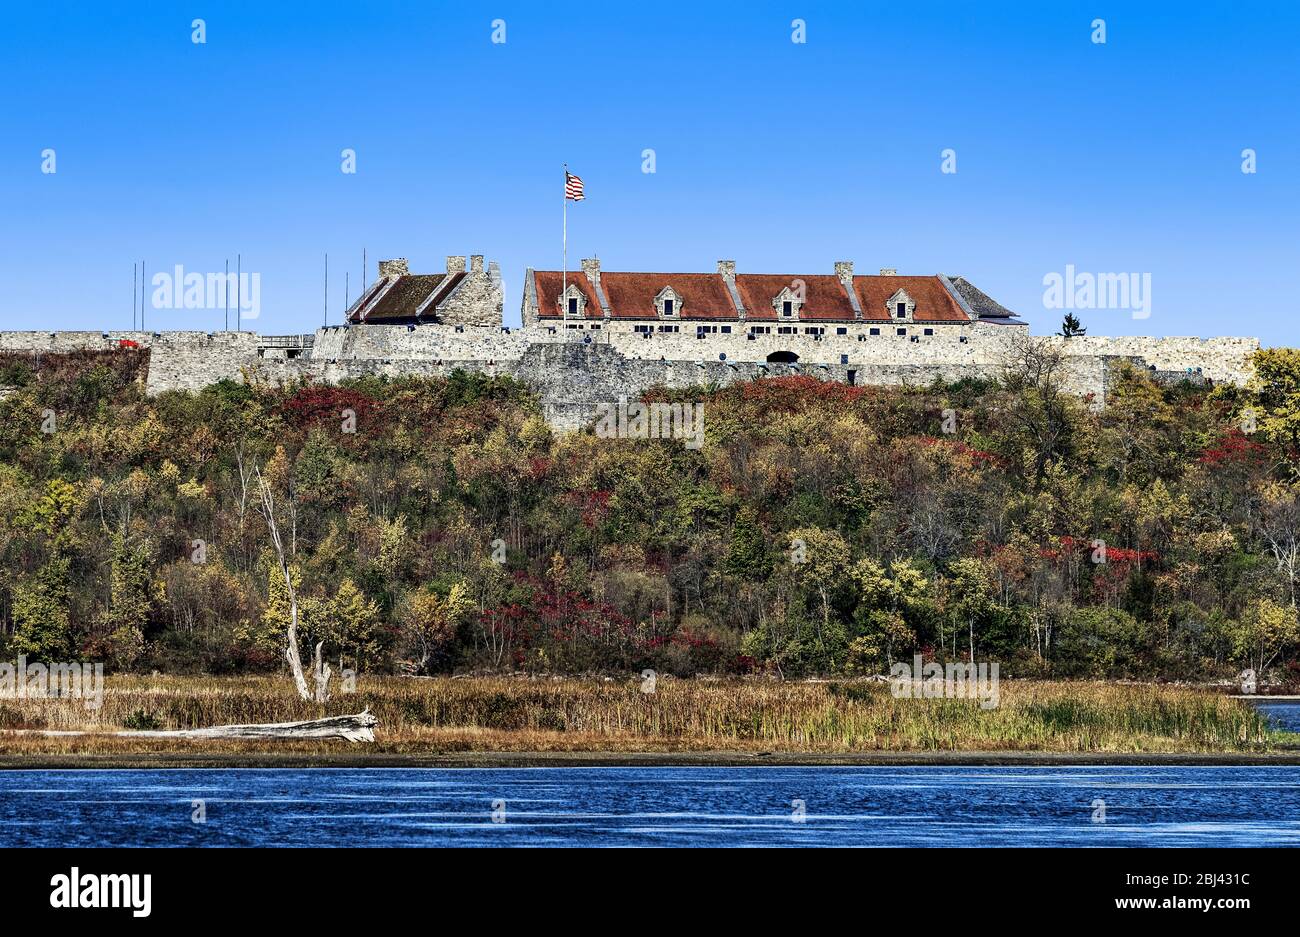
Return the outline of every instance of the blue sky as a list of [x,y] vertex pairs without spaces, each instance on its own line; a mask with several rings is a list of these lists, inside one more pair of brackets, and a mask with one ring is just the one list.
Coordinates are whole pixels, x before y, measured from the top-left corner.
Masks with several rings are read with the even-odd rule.
[[[0,269],[6,273],[0,328],[128,328],[132,264],[218,273],[227,258],[262,276],[259,332],[307,332],[323,322],[322,256],[330,254],[330,317],[340,321],[346,269],[355,299],[363,257],[408,256],[414,271],[441,271],[446,254],[482,253],[502,264],[508,323],[517,321],[523,268],[559,268],[563,162],[586,180],[588,199],[569,210],[569,263],[597,254],[607,269],[700,271],[733,257],[741,272],[830,273],[836,259],[854,259],[858,272],[961,273],[1045,333],[1058,328],[1061,312],[1043,307],[1044,275],[1065,270],[1151,274],[1151,318],[1137,322],[1123,309],[1080,312],[1091,334],[1258,335],[1268,344],[1296,344],[1294,273],[1300,248],[1300,3],[1120,3],[1116,2],[896,3],[317,3],[297,12],[273,4],[196,1],[184,4],[6,5],[0,16],[0,79],[5,89],[0,141]],[[221,310],[147,310],[151,329],[223,327]],[[340,172],[344,148],[356,150],[356,174]],[[206,44],[190,41],[195,16],[206,20]],[[1256,150],[1258,172],[1241,172],[1244,148]],[[955,150],[957,173],[941,173],[942,150]],[[1106,44],[1093,43],[1093,19],[1106,20]],[[57,172],[41,172],[44,149],[55,149]],[[806,22],[806,43],[792,43],[792,20]],[[495,19],[506,21],[506,42],[491,42]],[[644,149],[655,150],[655,173],[642,172]]]

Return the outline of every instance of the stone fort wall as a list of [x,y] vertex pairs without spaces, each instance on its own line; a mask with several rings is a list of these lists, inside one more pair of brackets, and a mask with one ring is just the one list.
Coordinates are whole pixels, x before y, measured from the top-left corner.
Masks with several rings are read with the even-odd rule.
[[[580,331],[544,325],[510,329],[493,326],[428,324],[411,327],[375,325],[321,328],[311,336],[267,337],[248,332],[0,332],[0,351],[34,354],[118,349],[126,342],[151,350],[146,391],[196,390],[223,379],[283,382],[303,379],[331,383],[367,375],[446,375],[457,369],[516,377],[537,389],[548,417],[556,427],[573,428],[587,423],[597,403],[636,397],[650,386],[686,387],[702,383],[724,384],[795,373],[860,385],[925,385],[936,379],[997,376],[1008,346],[1024,327],[976,323],[926,336],[867,335],[860,325],[848,334],[761,334],[749,340],[744,333],[697,335],[686,322],[681,332],[642,334],[625,327],[598,331]],[[1041,339],[1065,353],[1068,388],[1102,405],[1110,377],[1121,361],[1156,371],[1170,379],[1180,376],[1243,384],[1251,374],[1250,356],[1260,345],[1250,338],[1086,337]],[[781,351],[799,356],[796,364],[767,363],[767,356]]]

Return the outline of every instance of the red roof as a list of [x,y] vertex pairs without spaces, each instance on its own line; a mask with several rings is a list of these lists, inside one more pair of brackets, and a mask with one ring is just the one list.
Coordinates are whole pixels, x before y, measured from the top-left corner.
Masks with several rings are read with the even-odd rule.
[[655,297],[666,287],[671,285],[681,298],[681,314],[684,319],[737,319],[735,306],[723,277],[715,274],[622,273],[601,271],[601,284],[615,317],[656,317]]
[[748,318],[774,320],[778,318],[773,301],[786,287],[798,294],[800,282],[803,287],[803,304],[800,310],[800,319],[854,320],[855,314],[847,293],[838,277],[829,275],[790,276],[778,275],[737,274],[736,281]]
[[[562,292],[562,271],[537,271],[535,275],[539,312],[539,316],[560,317],[559,297]],[[569,271],[567,279],[569,285],[578,287],[586,300],[586,318],[603,319],[603,311],[593,286],[583,273],[579,271]],[[655,314],[651,306],[651,315]]]
[[[736,308],[724,278],[720,274],[601,272],[600,281],[614,319],[657,319],[655,297],[668,285],[680,295],[682,320],[737,319]],[[748,319],[777,321],[778,317],[772,301],[787,287],[797,292],[801,281],[804,299],[799,320],[853,321],[857,318],[850,299],[839,277],[831,275],[740,274],[736,275],[736,286]],[[902,288],[915,304],[914,321],[966,322],[971,320],[937,276],[854,276],[853,285],[865,320],[888,321],[892,318],[886,304]],[[560,317],[561,271],[534,271],[540,318]],[[603,319],[604,311],[588,277],[580,269],[568,272],[568,284],[577,286],[586,298],[585,319]]]
[[886,304],[902,288],[915,304],[914,319],[918,321],[936,321],[969,322],[970,318],[961,308],[948,290],[937,276],[856,276],[853,283],[865,319],[885,321],[891,318]]

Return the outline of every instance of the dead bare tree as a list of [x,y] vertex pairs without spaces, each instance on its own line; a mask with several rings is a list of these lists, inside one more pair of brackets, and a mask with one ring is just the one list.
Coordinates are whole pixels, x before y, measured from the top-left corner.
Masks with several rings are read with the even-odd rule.
[[263,477],[258,466],[254,466],[260,498],[260,511],[267,524],[271,540],[285,584],[290,607],[286,638],[285,655],[300,697],[305,700],[326,703],[329,699],[328,685],[332,672],[322,655],[323,642],[318,642],[315,647],[312,664],[312,670],[315,689],[313,693],[308,687],[301,660],[298,641],[298,604],[286,553],[276,518],[275,498],[270,486]]
[[1011,404],[1006,410],[1005,417],[1021,437],[1032,455],[1035,481],[1042,478],[1048,465],[1068,447],[1071,427],[1067,397],[1064,391],[1067,378],[1064,356],[1059,349],[1037,337],[1018,335],[1011,338],[1001,357],[1002,381],[1011,396]]

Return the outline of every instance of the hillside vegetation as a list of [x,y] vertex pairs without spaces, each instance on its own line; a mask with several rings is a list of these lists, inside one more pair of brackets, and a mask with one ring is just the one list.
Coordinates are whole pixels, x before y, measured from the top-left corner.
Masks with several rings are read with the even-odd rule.
[[0,623],[8,659],[105,660],[114,671],[227,674],[278,671],[288,607],[254,486],[257,469],[275,490],[308,643],[324,642],[329,660],[364,674],[523,670],[560,673],[652,669],[665,673],[874,674],[913,656],[1000,662],[1003,676],[1217,680],[1250,668],[1286,681],[1297,646],[1296,585],[1300,570],[1300,351],[1261,351],[1248,389],[1157,386],[1139,372],[1120,377],[1102,411],[1060,392],[1060,359],[1031,347],[1000,381],[914,389],[849,387],[801,376],[673,393],[671,399],[704,403],[706,445],[552,434],[524,386],[474,375],[275,388],[224,382],[200,392],[145,397],[138,377],[146,352],[0,358],[0,408]]

